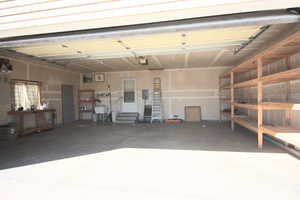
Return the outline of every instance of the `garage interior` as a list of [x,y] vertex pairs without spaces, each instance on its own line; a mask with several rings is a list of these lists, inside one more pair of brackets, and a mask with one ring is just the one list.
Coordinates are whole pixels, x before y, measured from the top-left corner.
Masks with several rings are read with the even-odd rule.
[[[299,199],[300,115],[300,3],[296,1],[274,1],[270,4],[265,1],[232,0],[223,2],[169,0],[141,1],[94,1],[45,0],[37,1],[0,1],[0,92],[0,187],[4,196],[11,199],[28,198],[34,199],[47,198],[97,199],[100,195],[107,199],[217,199],[221,198],[240,199],[267,198],[280,199],[284,198]],[[257,191],[249,194],[249,188]]]

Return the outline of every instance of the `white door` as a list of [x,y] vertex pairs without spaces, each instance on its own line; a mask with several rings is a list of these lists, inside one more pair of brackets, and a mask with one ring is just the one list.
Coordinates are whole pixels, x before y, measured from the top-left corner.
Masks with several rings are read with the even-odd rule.
[[123,99],[122,112],[137,112],[137,108],[136,89],[136,83],[135,79],[124,79],[123,82]]

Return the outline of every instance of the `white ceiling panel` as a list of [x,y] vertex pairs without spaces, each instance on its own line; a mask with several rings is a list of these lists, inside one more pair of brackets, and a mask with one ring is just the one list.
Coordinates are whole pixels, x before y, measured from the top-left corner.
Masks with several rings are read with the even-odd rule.
[[133,64],[123,59],[117,58],[113,58],[115,59],[107,59],[103,60],[103,63],[108,66],[112,69],[115,70],[123,71],[132,70],[138,70],[138,66],[136,66]]
[[176,68],[181,68],[186,67],[185,64],[185,59],[188,59],[189,54],[176,54],[172,55],[161,55],[155,56],[159,61],[163,67]]
[[[38,57],[53,62],[57,62],[66,67],[72,67],[74,64],[74,70],[79,69],[78,71],[115,71],[142,70],[160,68],[167,69],[224,66],[231,66],[236,64],[248,55],[256,51],[260,51],[262,47],[280,36],[287,28],[290,29],[297,26],[282,24],[273,26],[266,31],[240,52],[234,56],[234,49],[238,47],[259,31],[260,27],[256,26],[243,27],[184,32],[157,34],[138,36],[128,36],[120,38],[92,39],[84,39],[66,42],[49,42],[32,46],[27,46],[10,49],[18,52],[32,56]],[[138,56],[145,56],[148,60],[148,65],[140,65],[138,62]]]
[[188,66],[189,67],[195,68],[200,67],[209,67],[212,60],[216,57],[219,52],[220,51],[209,51],[209,52],[191,53],[190,52]]
[[245,27],[241,28],[232,28],[198,31],[183,33],[172,33],[158,34],[139,36],[134,36],[116,39],[101,39],[83,40],[68,42],[57,44],[45,44],[37,46],[15,48],[14,50],[25,54],[52,59],[65,59],[69,56],[73,58],[91,57],[100,59],[103,58],[113,58],[146,55],[151,55],[184,53],[186,51],[196,51],[227,48],[232,48],[240,44],[258,31],[259,27]]

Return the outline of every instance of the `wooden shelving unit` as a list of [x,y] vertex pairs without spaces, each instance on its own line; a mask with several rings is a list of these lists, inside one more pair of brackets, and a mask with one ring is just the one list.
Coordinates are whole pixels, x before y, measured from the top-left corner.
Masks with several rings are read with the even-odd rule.
[[95,105],[95,91],[93,90],[79,90],[78,93],[79,116],[79,120],[83,119],[82,116],[83,113],[91,113],[91,115],[94,111]]
[[[300,79],[300,68],[295,68],[291,69],[290,60],[290,56],[296,53],[300,52],[300,31],[298,31],[277,43],[228,71],[224,73],[219,77],[220,105],[220,121],[223,115],[231,120],[231,127],[233,131],[235,127],[235,123],[247,128],[257,133],[258,141],[258,147],[263,148],[263,134],[268,134],[292,144],[300,146],[300,129],[296,128],[290,127],[291,113],[292,110],[300,110],[300,103],[295,103],[289,102],[290,85],[290,81]],[[263,86],[265,85],[277,83],[281,83],[285,81],[286,89],[286,102],[263,102]],[[281,110],[285,111],[285,126],[272,126],[263,124],[263,110]],[[249,88],[252,87],[257,87],[257,98],[256,103],[240,102],[235,99],[235,89],[242,88]],[[263,67],[280,59],[285,59],[286,66],[284,71],[279,72],[267,75],[263,75]],[[244,115],[235,115],[235,108],[239,108],[257,111],[257,118],[253,119]],[[256,77],[246,81],[237,82],[235,81],[240,73],[248,72],[251,70],[256,70]],[[230,89],[230,100],[222,95],[224,91]],[[228,104],[230,107],[230,112],[223,112],[223,104]],[[227,80],[225,85],[223,84],[223,80]],[[297,140],[293,138],[298,134]],[[289,137],[292,133],[293,137]]]

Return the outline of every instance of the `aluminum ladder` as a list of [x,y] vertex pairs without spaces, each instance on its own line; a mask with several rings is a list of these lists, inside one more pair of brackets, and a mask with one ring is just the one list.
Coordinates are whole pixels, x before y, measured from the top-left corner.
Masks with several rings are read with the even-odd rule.
[[161,79],[159,77],[155,77],[153,80],[153,91],[152,108],[151,123],[156,122],[154,121],[162,122],[162,117],[161,100]]

